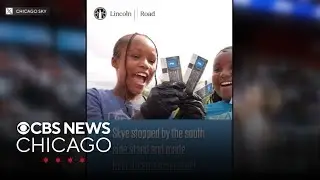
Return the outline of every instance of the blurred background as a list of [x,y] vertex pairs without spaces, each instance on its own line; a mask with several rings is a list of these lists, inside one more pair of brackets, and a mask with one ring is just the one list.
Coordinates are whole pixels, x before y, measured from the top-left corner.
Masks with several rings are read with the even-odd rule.
[[234,133],[234,158],[236,172],[292,172],[296,173],[303,172],[319,172],[320,164],[320,127],[320,47],[320,5],[317,1],[297,0],[287,1],[271,0],[259,1],[255,0],[247,1],[234,0],[233,37],[235,58],[234,59],[234,106],[235,110]]
[[[86,71],[85,38],[86,26],[85,1],[79,1],[73,0],[63,1],[59,0],[53,1],[23,0],[4,0],[0,2],[1,15],[0,26],[0,117],[1,121],[0,126],[0,141],[3,148],[1,148],[1,167],[6,169],[27,170],[41,171],[46,172],[44,168],[51,172],[53,168],[63,168],[58,166],[51,167],[51,165],[45,166],[41,162],[41,158],[45,155],[40,153],[16,153],[15,143],[18,137],[16,133],[16,126],[18,122],[23,121],[31,122],[34,121],[85,121],[85,100],[86,84],[85,75]],[[5,16],[5,7],[50,7],[50,15],[46,16]]]

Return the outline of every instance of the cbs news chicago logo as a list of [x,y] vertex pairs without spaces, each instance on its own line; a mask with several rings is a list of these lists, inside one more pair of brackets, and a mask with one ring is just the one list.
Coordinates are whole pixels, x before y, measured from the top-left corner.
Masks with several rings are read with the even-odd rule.
[[95,9],[94,12],[94,17],[99,20],[103,20],[106,16],[107,15],[107,11],[102,7],[99,7]]

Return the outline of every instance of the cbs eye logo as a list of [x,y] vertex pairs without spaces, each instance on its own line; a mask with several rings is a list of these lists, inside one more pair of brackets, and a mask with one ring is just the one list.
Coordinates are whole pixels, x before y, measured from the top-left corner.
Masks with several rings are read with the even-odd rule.
[[25,135],[30,131],[30,127],[28,123],[26,122],[20,122],[17,126],[17,130],[19,134],[24,135]]

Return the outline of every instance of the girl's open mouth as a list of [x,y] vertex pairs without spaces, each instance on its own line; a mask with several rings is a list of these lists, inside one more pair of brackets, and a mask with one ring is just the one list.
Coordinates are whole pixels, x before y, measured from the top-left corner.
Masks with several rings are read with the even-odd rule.
[[231,81],[228,81],[220,83],[220,86],[223,87],[231,86],[232,84],[232,82]]
[[145,85],[148,75],[147,73],[139,72],[140,73],[136,73],[133,78],[137,84],[141,85]]

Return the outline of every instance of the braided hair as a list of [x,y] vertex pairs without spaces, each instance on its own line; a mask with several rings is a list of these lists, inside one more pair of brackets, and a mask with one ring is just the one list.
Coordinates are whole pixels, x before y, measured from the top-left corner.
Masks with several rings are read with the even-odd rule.
[[[156,72],[158,66],[158,51],[156,46],[153,40],[148,36],[144,34],[136,33],[132,34],[129,34],[124,36],[117,41],[114,47],[113,52],[113,57],[115,58],[119,58],[121,55],[121,47],[122,49],[125,45],[126,46],[125,55],[125,66],[126,68],[127,64],[127,58],[130,47],[132,42],[136,36],[141,36],[145,37],[152,42],[155,48],[156,52],[156,67],[155,72]],[[125,77],[125,93],[124,104],[126,105],[127,99],[127,92],[128,88],[127,83],[127,70],[125,67],[126,70]],[[157,85],[157,78],[156,73],[155,73],[154,77],[155,81],[155,85]],[[129,113],[129,108],[126,106],[127,113],[128,115]],[[145,96],[144,99],[146,99]]]

